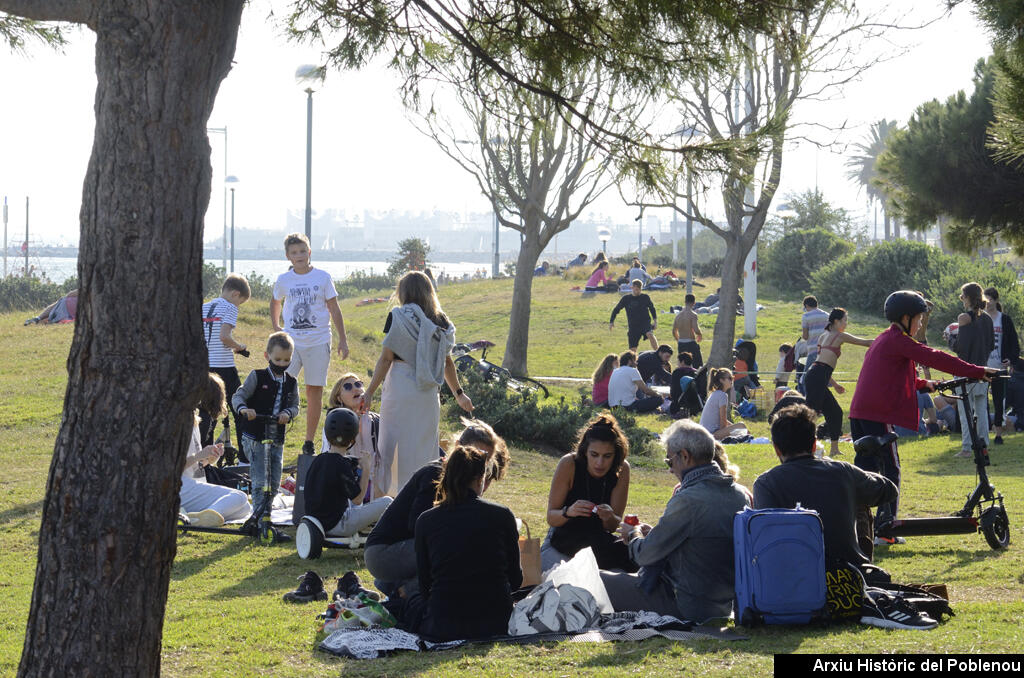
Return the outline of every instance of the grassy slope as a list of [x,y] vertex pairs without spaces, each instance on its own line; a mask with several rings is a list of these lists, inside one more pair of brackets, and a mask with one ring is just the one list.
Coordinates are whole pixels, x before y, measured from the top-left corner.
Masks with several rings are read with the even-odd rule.
[[[768,673],[773,652],[1017,651],[1024,640],[1017,621],[1024,612],[1024,580],[1017,551],[1021,542],[1024,438],[1011,435],[1006,445],[994,451],[993,481],[1007,495],[1013,541],[1007,554],[992,553],[980,535],[919,538],[902,547],[879,550],[878,561],[901,581],[948,582],[958,617],[927,633],[890,633],[865,627],[751,631],[749,642],[687,645],[658,640],[635,644],[490,646],[432,654],[403,654],[373,662],[344,662],[310,651],[318,606],[294,607],[279,601],[306,567],[289,548],[261,548],[227,537],[182,536],[173,572],[164,630],[164,668],[166,675],[321,675],[343,671],[347,675],[526,675],[532,673],[619,675],[624,670],[647,675],[673,675],[685,671],[727,675]],[[22,314],[0,316],[0,341],[8,351],[7,369],[0,371],[0,458],[5,468],[0,487],[0,675],[12,674],[20,656],[33,579],[37,532],[53,438],[59,424],[65,378],[62,368],[71,336],[71,327],[21,328]],[[579,298],[562,279],[537,280],[531,330],[530,372],[585,377],[604,353],[623,349],[625,327],[607,332],[607,315],[614,301],[612,297]],[[956,507],[975,482],[970,465],[951,457],[959,441],[940,438],[901,444],[904,469],[903,511],[906,515],[943,514]],[[442,300],[464,339],[488,338],[498,344],[492,356],[500,361],[512,286],[507,282],[484,281],[442,288]],[[489,498],[510,505],[541,532],[543,508],[555,458],[527,450],[515,450],[511,476],[489,492]],[[383,306],[356,307],[351,299],[343,303],[353,353],[345,367],[366,375],[378,355]],[[655,521],[675,481],[653,460],[639,460],[630,498],[631,510]],[[796,338],[799,310],[795,304],[764,300],[767,309],[759,318],[760,364],[771,368],[778,343]],[[767,446],[747,445],[729,449],[747,484],[776,461]],[[268,327],[265,305],[256,301],[244,306],[239,334],[251,345],[258,345]],[[365,571],[358,555],[330,551],[313,567],[325,577],[337,577],[349,568]],[[839,367],[855,376],[864,349],[846,349]],[[869,336],[882,328],[854,315],[850,331]],[[660,308],[680,301],[679,294],[661,293],[652,296]],[[291,428],[287,457],[296,453],[302,437],[298,427]],[[661,430],[668,422],[649,415],[644,419],[652,430]],[[262,363],[254,357],[239,364],[243,372]],[[343,372],[338,362],[332,365],[332,378]],[[753,423],[754,432],[766,432],[764,423]],[[849,393],[839,401],[848,408]]]

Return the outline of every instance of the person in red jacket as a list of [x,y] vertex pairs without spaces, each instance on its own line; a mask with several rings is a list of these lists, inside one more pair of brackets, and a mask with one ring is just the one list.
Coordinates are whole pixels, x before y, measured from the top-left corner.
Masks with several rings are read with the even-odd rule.
[[[986,380],[998,370],[972,365],[944,352],[929,347],[913,339],[919,328],[928,309],[924,298],[918,292],[903,290],[891,293],[884,304],[884,315],[892,324],[875,339],[866,354],[850,410],[851,435],[854,440],[870,435],[883,435],[892,430],[893,424],[916,430],[919,420],[917,390],[933,391],[933,381],[917,378],[916,369],[918,364],[955,375]],[[872,527],[870,510],[864,506],[858,516],[858,543],[870,558],[875,544],[903,543],[902,539],[872,538],[874,529],[895,519],[898,506],[898,497],[890,503],[880,505]],[[864,470],[882,474],[900,487],[900,465],[897,444],[893,442],[877,454],[857,454],[854,464]]]

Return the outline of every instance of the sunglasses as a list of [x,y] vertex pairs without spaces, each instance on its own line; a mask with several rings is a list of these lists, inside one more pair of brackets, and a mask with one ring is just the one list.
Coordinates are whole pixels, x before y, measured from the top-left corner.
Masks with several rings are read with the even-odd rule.
[[675,458],[679,456],[679,453],[670,453],[664,460],[667,467],[671,468]]
[[342,386],[345,391],[350,391],[354,388],[363,388],[363,381],[356,381],[354,382],[345,382]]

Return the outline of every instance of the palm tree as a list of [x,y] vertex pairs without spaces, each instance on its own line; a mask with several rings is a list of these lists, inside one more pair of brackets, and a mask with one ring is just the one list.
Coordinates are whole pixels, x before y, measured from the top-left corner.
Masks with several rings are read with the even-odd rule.
[[888,135],[899,127],[895,121],[889,121],[883,118],[877,122],[873,123],[868,133],[862,142],[853,145],[859,153],[847,159],[845,164],[848,168],[847,177],[859,185],[866,193],[869,205],[879,201],[883,209],[885,239],[889,240],[891,236],[891,223],[888,197],[875,181],[877,176],[876,165],[878,158],[885,149]]

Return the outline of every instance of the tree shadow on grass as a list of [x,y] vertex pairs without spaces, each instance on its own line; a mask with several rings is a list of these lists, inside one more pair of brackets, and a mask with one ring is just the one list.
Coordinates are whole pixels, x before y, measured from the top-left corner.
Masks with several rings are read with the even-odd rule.
[[[198,574],[221,559],[234,556],[244,550],[252,541],[252,537],[236,537],[228,535],[212,535],[216,538],[220,538],[224,543],[214,550],[197,556],[184,558],[176,557],[174,561],[171,576],[172,581],[182,581]],[[179,539],[188,538],[192,535],[179,535]]]
[[[209,598],[215,600],[228,600],[240,597],[267,596],[269,591],[288,591],[295,587],[297,578],[308,570],[313,570],[323,576],[325,589],[329,596],[336,586],[335,579],[349,570],[358,570],[362,568],[362,562],[356,558],[362,555],[361,551],[336,551],[339,555],[331,555],[330,550],[321,558],[315,561],[304,561],[298,558],[292,544],[265,547],[275,549],[280,553],[265,563],[263,567],[238,580],[231,585],[211,594]],[[241,549],[249,544],[243,543]]]
[[339,657],[317,650],[315,643],[312,648],[312,658],[325,666],[337,671],[341,675],[354,678],[364,676],[410,676],[429,672],[440,664],[484,657],[495,647],[496,643],[474,643],[447,650],[427,651],[415,652],[406,650],[398,651],[390,655],[371,660],[358,660]]
[[0,512],[0,525],[4,525],[18,518],[22,518],[41,511],[44,501],[41,499],[37,501],[25,504],[17,505]]

